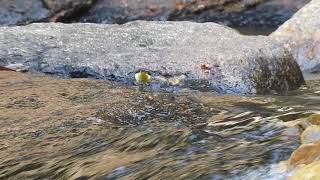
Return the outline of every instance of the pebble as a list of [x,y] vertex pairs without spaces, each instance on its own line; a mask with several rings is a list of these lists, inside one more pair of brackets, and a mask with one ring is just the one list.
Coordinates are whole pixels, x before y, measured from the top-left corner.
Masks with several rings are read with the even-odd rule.
[[45,131],[40,129],[41,130],[36,130],[33,134],[34,137],[40,137],[44,135],[45,135]]

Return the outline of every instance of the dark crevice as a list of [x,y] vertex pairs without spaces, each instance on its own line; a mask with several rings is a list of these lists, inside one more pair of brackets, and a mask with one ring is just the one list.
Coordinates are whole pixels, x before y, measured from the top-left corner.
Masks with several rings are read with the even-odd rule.
[[[61,13],[64,15],[57,17],[56,22],[69,23],[71,23],[78,22],[82,16],[88,12],[91,8],[91,6],[82,6],[80,7],[75,7],[74,9],[67,11],[69,10],[63,10],[59,13]],[[64,11],[66,12],[63,12]]]
[[54,22],[71,23],[79,22],[81,17],[87,13],[88,13],[92,6],[93,6],[96,4],[97,0],[93,0],[92,3],[88,4],[81,4],[73,6],[71,2],[68,4],[63,8],[55,12],[54,12],[44,0],[40,0],[43,4],[44,8],[45,8],[52,12],[51,16],[48,18],[39,21],[45,22],[54,21]]

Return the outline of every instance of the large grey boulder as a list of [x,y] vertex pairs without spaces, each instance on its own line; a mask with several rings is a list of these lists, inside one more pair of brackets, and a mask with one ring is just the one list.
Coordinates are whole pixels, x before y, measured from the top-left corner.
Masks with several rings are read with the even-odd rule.
[[212,90],[220,92],[239,93],[269,93],[273,91],[281,92],[298,88],[304,81],[299,67],[290,54],[278,44],[263,36],[242,36],[232,29],[213,23],[206,23],[202,24],[187,22],[150,22],[138,21],[120,25],[74,24],[34,24],[22,27],[0,27],[0,66],[15,63],[22,63],[40,72],[63,75],[74,77],[93,77],[118,81],[130,84],[134,84],[134,73],[141,68],[149,70],[152,74],[152,81],[148,87],[159,89],[173,90],[183,87]]
[[276,31],[270,36],[274,38],[283,43],[283,45],[291,50],[302,70],[307,71],[313,73],[320,72],[320,0],[313,0],[308,4],[300,10],[289,20],[284,24]]

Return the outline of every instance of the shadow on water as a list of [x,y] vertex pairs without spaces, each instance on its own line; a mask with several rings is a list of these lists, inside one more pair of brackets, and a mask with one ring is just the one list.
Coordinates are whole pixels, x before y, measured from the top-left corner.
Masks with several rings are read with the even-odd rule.
[[[253,179],[258,178],[266,179],[270,178],[285,179],[286,174],[273,167],[281,161],[288,159],[289,155],[299,144],[299,136],[288,136],[283,133],[287,128],[283,122],[293,120],[320,111],[320,81],[313,80],[299,90],[284,96],[274,96],[252,97],[224,95],[215,95],[210,93],[190,92],[173,94],[142,92],[137,93],[126,90],[116,90],[133,100],[125,103],[113,102],[106,102],[108,97],[104,95],[105,91],[94,88],[89,92],[83,89],[75,95],[64,98],[76,104],[88,104],[92,106],[97,106],[101,100],[104,104],[97,111],[84,121],[71,120],[50,126],[44,130],[40,130],[31,137],[20,134],[22,143],[16,148],[2,147],[0,166],[0,179],[147,179]],[[1,139],[8,138],[5,134],[1,134]],[[85,84],[82,88],[89,88],[90,84]]]

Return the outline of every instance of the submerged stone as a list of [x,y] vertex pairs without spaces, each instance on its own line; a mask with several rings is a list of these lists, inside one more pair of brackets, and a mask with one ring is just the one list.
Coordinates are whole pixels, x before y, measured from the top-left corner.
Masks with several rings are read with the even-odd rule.
[[119,167],[115,169],[109,174],[105,177],[106,180],[117,179],[117,177],[121,175],[122,174],[126,173],[127,169],[126,171],[126,167]]
[[306,165],[311,163],[320,157],[320,142],[319,142],[315,144],[305,144],[301,145],[298,149],[293,152],[289,160],[289,165],[294,166],[305,164]]
[[[201,24],[188,22],[152,22],[138,21],[121,25],[73,24],[34,24],[23,27],[6,27],[0,28],[0,66],[15,63],[21,63],[36,71],[73,77],[91,77],[118,81],[130,85],[135,83],[134,74],[139,69],[147,69],[151,74],[151,81],[148,87],[152,89],[159,89],[172,91],[185,87],[202,90],[212,90],[217,92],[230,93],[262,94],[274,92],[283,92],[296,89],[305,82],[298,65],[288,51],[267,37],[259,36],[244,36],[239,34],[233,29],[212,23]],[[171,79],[180,79],[173,83]]]
[[289,176],[289,180],[315,180],[320,179],[320,161],[316,161],[308,165],[298,169],[290,178]]
[[303,144],[312,143],[319,141],[320,141],[320,126],[314,125],[312,125],[310,126],[305,129],[301,135],[301,141]]
[[297,125],[289,127],[281,134],[283,135],[282,139],[287,139],[292,137],[296,138],[294,137],[299,137],[301,130],[301,128]]
[[308,121],[312,124],[316,125],[320,125],[320,114],[314,114],[308,117]]

